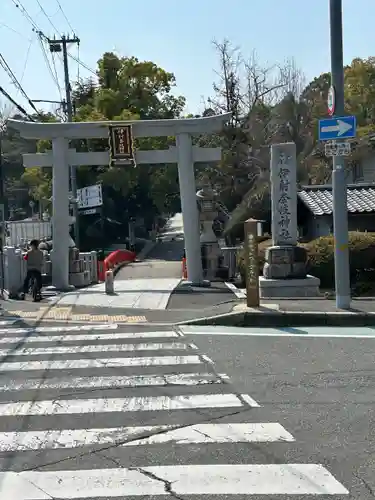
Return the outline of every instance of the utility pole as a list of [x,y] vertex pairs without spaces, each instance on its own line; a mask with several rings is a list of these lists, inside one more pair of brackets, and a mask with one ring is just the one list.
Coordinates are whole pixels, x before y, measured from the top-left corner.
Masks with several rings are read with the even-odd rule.
[[0,237],[0,259],[1,285],[0,298],[4,300],[5,278],[4,248],[6,236],[5,219],[5,178],[4,174],[3,151],[3,145],[2,147],[4,129],[4,125],[0,122],[0,228],[1,232]]
[[[349,263],[348,234],[347,197],[347,184],[343,156],[333,156],[332,186],[333,188],[333,211],[334,233],[335,265],[335,275],[336,307],[342,309],[349,309],[351,304],[350,276]],[[334,114],[339,117],[344,116],[344,80],[343,57],[343,36],[342,13],[342,0],[330,0],[330,34],[331,56],[331,83],[335,92],[335,110]]]
[[[69,77],[69,71],[67,47],[68,44],[73,43],[80,44],[80,39],[74,35],[72,38],[62,36],[61,39],[48,39],[51,52],[62,52],[63,58],[66,101],[66,111],[68,122],[73,121],[73,110],[71,98],[71,87]],[[79,249],[79,229],[78,214],[77,191],[76,167],[72,165],[70,168],[70,175],[72,196],[74,201],[73,204],[73,217],[75,218],[74,229],[74,236],[76,245]]]

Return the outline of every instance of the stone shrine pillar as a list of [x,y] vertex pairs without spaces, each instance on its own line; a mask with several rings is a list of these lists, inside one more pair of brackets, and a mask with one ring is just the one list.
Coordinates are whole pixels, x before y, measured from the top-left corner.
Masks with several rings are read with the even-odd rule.
[[51,255],[52,265],[52,284],[59,290],[69,290],[69,249],[70,243],[69,224],[67,223],[69,216],[69,198],[67,194],[69,190],[68,146],[68,140],[63,137],[58,137],[52,139],[52,147],[54,158],[54,166],[52,179],[53,187],[53,205],[52,228],[53,250]]
[[296,147],[294,143],[271,145],[271,170],[270,174],[271,186],[272,221],[272,235],[273,245],[266,250],[263,276],[260,280],[261,292],[261,297],[293,297],[314,296],[318,295],[319,279],[307,275],[307,251],[302,247],[298,246],[297,209],[297,185],[296,172],[297,168]]
[[176,135],[176,140],[178,163],[177,161],[183,223],[185,238],[185,250],[187,265],[187,273],[189,282],[197,286],[201,285],[203,281],[203,275],[200,250],[199,231],[199,217],[196,199],[196,191],[194,165],[193,157],[192,140],[190,134],[185,133]]

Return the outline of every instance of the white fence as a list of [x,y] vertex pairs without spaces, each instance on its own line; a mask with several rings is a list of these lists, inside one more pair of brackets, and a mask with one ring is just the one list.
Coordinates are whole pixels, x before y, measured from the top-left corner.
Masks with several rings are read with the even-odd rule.
[[7,225],[8,234],[7,239],[7,245],[12,246],[19,246],[32,240],[33,239],[41,240],[44,239],[52,239],[52,226],[50,221],[41,221],[25,220],[23,221],[7,221],[6,225]]
[[[20,292],[27,272],[27,263],[24,259],[24,252],[20,249],[12,246],[4,247],[4,289],[8,291],[9,296],[15,296]],[[71,285],[80,286],[86,286],[92,283],[98,283],[98,272],[97,267],[98,265],[97,254],[94,250],[93,252],[79,253],[79,272],[70,274]],[[49,275],[52,268],[50,260],[50,256],[46,253],[46,257],[43,267],[43,273]],[[2,268],[0,265],[0,278],[2,273]]]

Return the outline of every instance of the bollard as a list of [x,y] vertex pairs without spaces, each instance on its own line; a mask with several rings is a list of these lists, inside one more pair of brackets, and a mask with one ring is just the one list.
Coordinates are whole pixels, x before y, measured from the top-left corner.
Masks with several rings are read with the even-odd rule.
[[105,274],[105,293],[108,294],[113,294],[114,292],[114,274],[112,269],[108,269]]

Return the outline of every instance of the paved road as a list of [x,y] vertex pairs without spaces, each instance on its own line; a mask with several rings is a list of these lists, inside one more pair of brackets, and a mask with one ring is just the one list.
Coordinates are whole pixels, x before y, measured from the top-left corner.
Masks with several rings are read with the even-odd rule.
[[230,376],[236,391],[249,393],[263,407],[255,412],[262,421],[280,422],[297,440],[293,443],[268,445],[267,456],[278,462],[293,462],[322,463],[349,490],[353,499],[369,500],[375,497],[374,453],[375,447],[375,328],[288,328],[282,329],[260,328],[186,327],[182,329],[193,342],[213,359],[217,370],[224,371]]
[[181,278],[182,274],[182,260],[184,248],[184,241],[173,241],[171,242],[163,242],[157,243],[146,259],[141,262],[136,262],[128,265],[119,270],[116,277],[116,280],[136,279],[146,279]]
[[[232,368],[228,358],[238,346],[227,346],[227,356],[216,365],[187,338],[172,330],[110,325],[86,326],[43,326],[36,330],[3,325],[0,334],[1,365],[0,396],[0,500],[97,499],[153,497],[224,499],[233,494],[240,500],[250,497],[258,500],[281,498],[305,499],[311,494],[327,500],[337,493],[336,499],[348,498],[344,486],[334,478],[322,463],[323,456],[313,448],[295,457],[292,452],[298,445],[293,441],[299,434],[296,415],[290,422],[285,422],[269,403],[262,409],[252,397],[252,393],[259,393],[259,388],[250,384],[245,392],[235,390],[227,374],[219,371],[219,367]],[[248,367],[247,375],[268,359],[265,352],[265,359],[249,356],[254,364]]]
[[151,279],[174,278],[181,278],[182,274],[182,260],[184,252],[184,238],[182,218],[182,214],[175,214],[167,223],[163,233],[160,238],[160,242],[152,249],[145,260],[128,265],[119,271],[117,275],[117,280],[134,279]]

